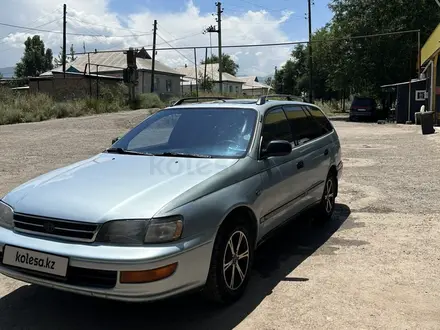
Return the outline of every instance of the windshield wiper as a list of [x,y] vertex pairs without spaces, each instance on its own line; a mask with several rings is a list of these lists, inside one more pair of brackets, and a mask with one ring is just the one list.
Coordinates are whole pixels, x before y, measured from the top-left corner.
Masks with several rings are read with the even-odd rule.
[[106,152],[111,153],[123,154],[134,155],[150,156],[154,156],[154,155],[150,153],[146,153],[133,151],[128,150],[118,147],[120,148],[110,148],[106,149]]
[[160,156],[173,156],[180,157],[197,158],[212,158],[212,156],[210,155],[206,155],[191,153],[170,152],[162,152],[164,153],[155,154],[153,155]]

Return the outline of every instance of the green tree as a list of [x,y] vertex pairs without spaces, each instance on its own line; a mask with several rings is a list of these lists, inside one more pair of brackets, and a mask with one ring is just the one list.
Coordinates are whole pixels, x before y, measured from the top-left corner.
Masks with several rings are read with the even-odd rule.
[[28,37],[24,44],[25,44],[25,50],[20,62],[16,64],[15,72],[15,76],[19,78],[31,76],[32,77],[37,76],[40,74],[53,68],[52,62],[53,58],[52,50],[49,48],[45,51],[45,46],[39,35],[36,35],[32,37]]
[[266,78],[264,83],[269,86],[273,87],[273,77],[270,76]]
[[[72,62],[73,61],[77,58],[75,54],[76,54],[75,49],[74,51],[74,46],[75,45],[71,44],[69,52],[69,56],[67,53],[66,56],[66,63]],[[57,58],[55,58],[54,62],[56,67],[62,66],[63,62],[63,48],[61,45],[60,50],[60,51]]]
[[[234,62],[230,55],[223,53],[222,58],[223,71],[235,76],[238,72],[239,66],[238,64]],[[212,57],[208,57],[206,63],[208,64],[219,63],[219,57],[216,55],[212,55]],[[201,64],[205,64],[205,63],[204,59],[201,63]]]
[[76,54],[74,48],[73,44],[71,44],[70,49],[70,54],[69,61],[74,61],[77,57],[74,55]]
[[211,78],[207,75],[205,80],[205,78],[203,73],[199,73],[199,76],[197,80],[198,85],[200,90],[202,90],[208,92],[212,92],[214,83],[213,82],[212,78]]
[[[353,93],[361,93],[378,94],[380,90],[380,85],[395,82],[406,81],[416,76],[418,50],[417,45],[417,35],[414,33],[354,39],[336,42],[332,48],[335,54],[332,58],[335,69],[330,77],[333,87],[340,88],[350,84]],[[421,29],[421,42],[424,43],[440,21],[440,11],[435,1],[425,0],[332,0],[329,6],[334,15],[331,25],[332,33],[335,38],[376,34],[387,32]]]
[[[362,37],[367,35],[406,30],[421,30],[421,43],[424,43],[440,21],[440,12],[434,0],[332,0],[329,5],[334,14],[332,21],[324,27],[315,31],[312,37],[313,63],[313,97],[318,98],[331,98],[337,95],[364,94],[380,96],[380,85],[403,81],[416,77],[418,50],[417,34],[397,34],[388,36]],[[276,88],[278,92],[298,94],[309,90],[308,45],[298,45],[293,50],[290,58],[274,77]]]

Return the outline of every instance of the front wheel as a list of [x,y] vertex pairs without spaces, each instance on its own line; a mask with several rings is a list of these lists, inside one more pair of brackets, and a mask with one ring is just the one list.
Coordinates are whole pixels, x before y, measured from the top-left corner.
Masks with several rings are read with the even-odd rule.
[[320,202],[317,208],[316,216],[318,221],[324,222],[329,221],[332,217],[335,207],[335,201],[337,190],[337,179],[335,175],[330,172],[326,179],[323,194]]
[[246,225],[236,224],[232,225],[227,225],[221,228],[215,241],[208,278],[203,292],[205,297],[212,301],[224,304],[229,304],[238,300],[243,294],[249,281],[253,256],[253,239]]

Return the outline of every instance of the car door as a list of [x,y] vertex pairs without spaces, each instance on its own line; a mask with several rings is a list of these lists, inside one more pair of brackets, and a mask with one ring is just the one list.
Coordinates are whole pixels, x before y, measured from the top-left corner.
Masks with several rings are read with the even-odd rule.
[[309,178],[309,186],[306,197],[306,203],[311,204],[321,200],[325,182],[330,167],[331,157],[331,147],[332,140],[329,134],[333,128],[330,122],[326,121],[326,118],[323,112],[316,107],[310,105],[308,106],[303,106],[305,112],[307,116],[307,125],[303,125],[306,129],[305,133],[310,139],[308,149],[310,153],[309,157],[310,157],[311,168]]
[[[300,190],[299,192],[301,197],[298,199],[297,208],[302,209],[306,208],[315,201],[317,196],[324,186],[324,182],[321,173],[321,163],[322,161],[320,153],[324,156],[325,150],[321,148],[321,143],[319,139],[322,135],[319,126],[306,110],[300,105],[291,104],[283,107],[288,119],[292,131],[293,137],[297,142],[294,151],[297,161],[302,166],[302,170],[299,183]],[[330,152],[327,149],[327,154]]]
[[[293,151],[289,155],[259,160],[262,166],[261,179],[262,179],[260,213],[261,233],[264,235],[288,219],[297,212],[298,206],[298,198],[301,193],[302,186],[301,181],[301,174],[302,170],[301,166],[297,167],[297,152]],[[261,149],[264,149],[271,140],[286,140],[292,143],[293,148],[296,145],[286,116],[281,107],[277,107],[268,111],[263,120],[263,125],[261,133]]]

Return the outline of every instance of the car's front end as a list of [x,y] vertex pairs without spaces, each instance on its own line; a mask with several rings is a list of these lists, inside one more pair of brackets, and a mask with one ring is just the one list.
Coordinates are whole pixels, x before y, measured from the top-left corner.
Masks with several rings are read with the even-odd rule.
[[[178,206],[189,202],[184,198],[198,198],[206,192],[196,187],[236,163],[238,159],[206,159],[167,157],[155,157],[102,153],[92,158],[43,175],[18,187],[5,196],[0,202],[0,272],[10,277],[27,282],[83,294],[128,301],[145,301],[159,299],[202,286],[208,273],[216,222],[221,220],[220,216],[210,222],[199,219],[192,208]],[[164,207],[172,208],[168,213]]]
[[[143,301],[159,299],[203,285],[209,266],[209,258],[212,248],[211,242],[204,237],[196,236],[174,241],[175,237],[181,235],[181,220],[177,218],[138,221],[123,229],[117,228],[128,224],[114,224],[112,229],[108,228],[110,223],[99,225],[91,223],[58,220],[15,213],[11,207],[2,202],[0,206],[2,222],[0,229],[0,272],[18,280],[82,294],[127,301]],[[140,237],[139,231],[146,237],[150,236],[151,243],[136,244]],[[140,230],[140,226],[150,228],[147,232]],[[113,237],[116,242],[112,244],[107,241]],[[160,239],[164,241],[170,243],[160,243]],[[161,231],[161,235],[157,235],[157,231]]]

